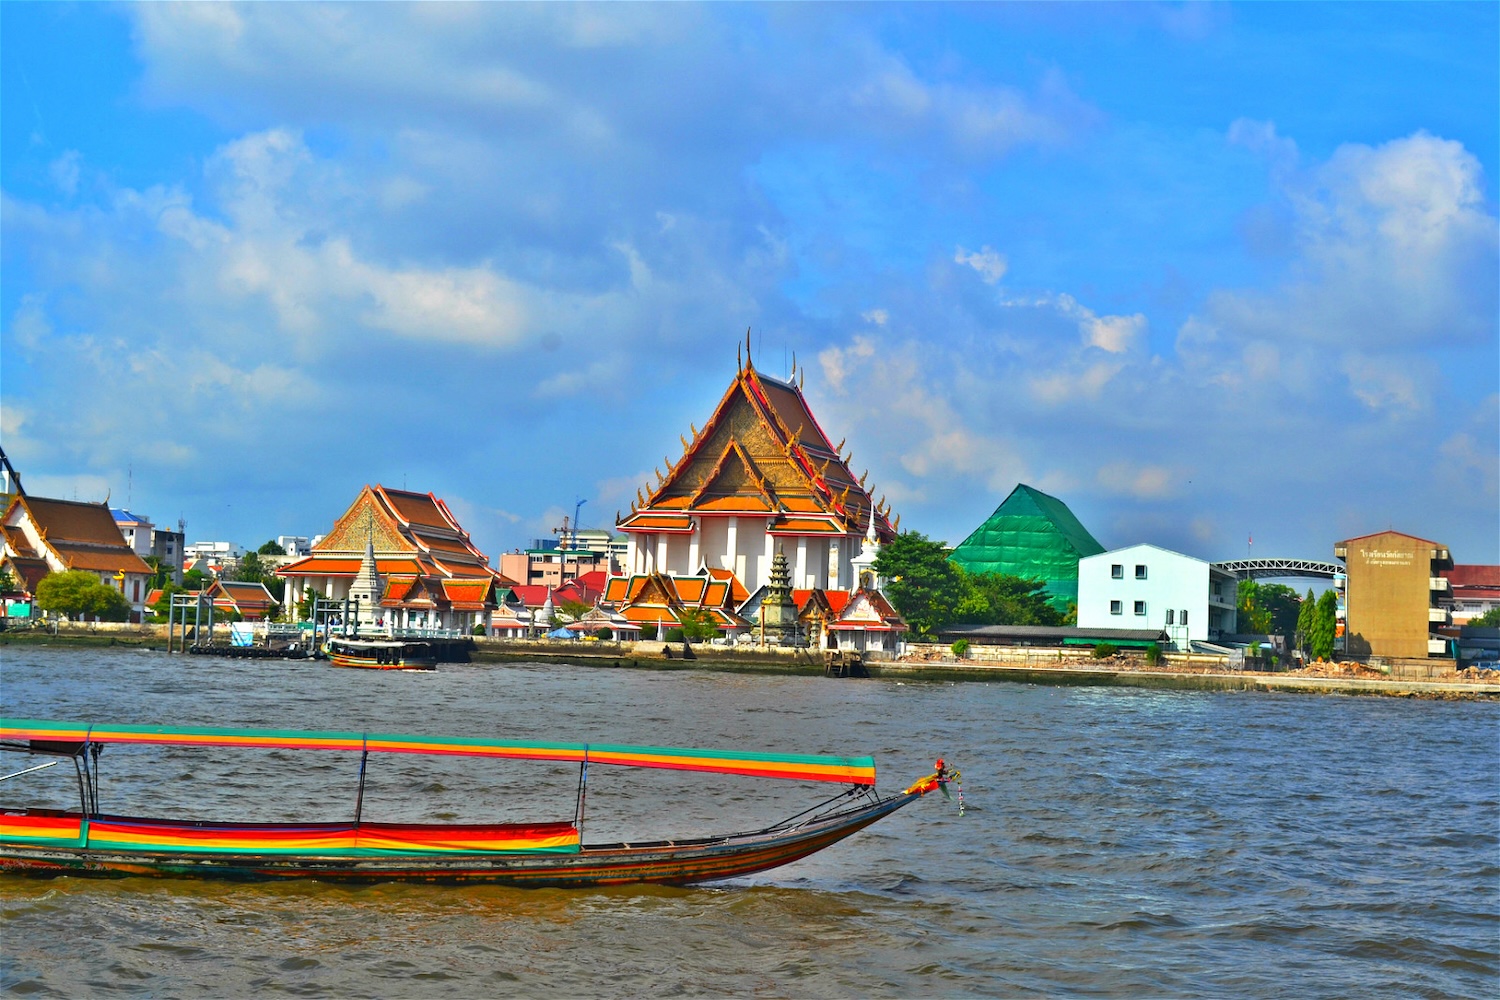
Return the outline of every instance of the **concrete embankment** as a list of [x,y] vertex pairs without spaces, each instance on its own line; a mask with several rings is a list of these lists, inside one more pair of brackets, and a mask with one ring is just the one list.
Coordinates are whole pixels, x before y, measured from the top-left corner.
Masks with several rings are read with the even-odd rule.
[[1326,677],[1287,673],[1256,673],[1229,671],[1158,670],[1070,665],[1050,668],[1025,665],[912,662],[879,663],[866,666],[874,677],[925,680],[999,681],[1060,686],[1102,686],[1184,690],[1237,691],[1275,691],[1305,693],[1377,695],[1407,697],[1477,699],[1500,698],[1500,683],[1454,680],[1414,680],[1360,677]]
[[[1005,682],[1060,686],[1106,686],[1174,690],[1253,691],[1373,695],[1443,699],[1500,699],[1500,682],[1457,679],[1407,679],[1360,676],[1312,676],[1302,673],[1251,673],[1202,666],[1157,670],[1136,666],[1133,660],[1123,663],[1066,662],[1048,666],[1034,662],[1016,663],[942,660],[874,661],[865,665],[871,677],[918,681]],[[471,657],[473,663],[554,663],[593,667],[668,670],[706,669],[730,672],[823,675],[823,660],[805,650],[757,650],[694,645],[691,657],[683,658],[681,643],[668,646],[659,642],[617,643],[567,643],[477,639]],[[103,625],[69,628],[0,632],[0,645],[26,643],[83,646],[122,646],[165,649],[166,626],[113,626]]]

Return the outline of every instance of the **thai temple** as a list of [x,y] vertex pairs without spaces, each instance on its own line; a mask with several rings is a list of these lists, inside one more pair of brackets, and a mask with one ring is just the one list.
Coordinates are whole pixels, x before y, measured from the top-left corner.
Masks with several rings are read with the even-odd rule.
[[[854,476],[842,439],[835,445],[816,420],[802,392],[803,375],[795,366],[788,381],[771,377],[754,368],[747,343],[731,383],[708,420],[680,438],[681,456],[667,459],[649,492],[639,491],[628,515],[617,517],[617,529],[627,535],[624,575],[610,579],[603,600],[636,624],[671,625],[678,608],[706,614],[727,636],[778,642],[789,630],[807,636],[804,609],[836,607],[869,615],[873,605],[882,612],[849,640],[864,650],[868,632],[878,632],[882,648],[892,648],[904,625],[878,593],[872,566],[880,546],[894,538],[899,520],[865,486],[866,475]],[[816,621],[818,634],[832,634],[834,621],[825,611]],[[849,599],[862,587],[875,597]],[[801,605],[791,595],[804,595]]]
[[476,624],[487,624],[503,590],[514,584],[489,566],[489,560],[474,545],[444,502],[431,494],[374,486],[366,486],[329,532],[313,546],[308,556],[279,568],[276,573],[287,580],[287,602],[299,600],[308,590],[320,598],[358,601],[360,631],[400,629],[458,629],[467,632]]

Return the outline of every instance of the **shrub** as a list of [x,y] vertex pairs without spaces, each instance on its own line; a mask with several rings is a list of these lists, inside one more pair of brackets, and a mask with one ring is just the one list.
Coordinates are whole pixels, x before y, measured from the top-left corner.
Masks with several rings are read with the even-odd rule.
[[1158,644],[1153,642],[1146,647],[1145,652],[1145,660],[1147,664],[1154,665],[1159,665],[1162,661],[1163,656],[1162,651]]
[[1114,655],[1117,651],[1117,647],[1113,644],[1105,642],[1096,644],[1093,648],[1092,653],[1093,658],[1100,659],[1108,658]]
[[472,629],[472,635],[477,636],[482,636],[486,635],[486,630],[484,624],[476,623]]
[[960,638],[951,645],[951,650],[955,657],[962,658],[966,655],[970,645],[969,640],[965,638]]
[[599,629],[596,634],[599,640],[606,641],[613,639],[613,632],[608,627]]
[[664,637],[664,641],[668,643],[678,643],[684,641],[684,631],[680,628],[672,628],[667,630]]
[[656,639],[658,630],[656,625],[652,624],[646,624],[641,627],[640,636],[643,641],[651,641]]

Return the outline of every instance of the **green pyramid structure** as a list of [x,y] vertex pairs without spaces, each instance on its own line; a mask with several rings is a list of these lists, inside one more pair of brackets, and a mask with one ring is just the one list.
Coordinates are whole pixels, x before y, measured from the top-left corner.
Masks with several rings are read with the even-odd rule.
[[1078,559],[1105,551],[1103,546],[1095,539],[1061,500],[1020,483],[990,517],[953,550],[950,559],[972,573],[994,572],[1045,581],[1049,601],[1061,612],[1077,601]]

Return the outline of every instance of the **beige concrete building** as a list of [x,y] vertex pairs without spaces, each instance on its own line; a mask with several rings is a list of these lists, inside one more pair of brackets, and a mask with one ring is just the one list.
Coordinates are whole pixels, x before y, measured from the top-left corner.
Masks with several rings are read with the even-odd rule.
[[1394,531],[1384,531],[1335,543],[1334,555],[1346,564],[1346,576],[1340,601],[1345,651],[1350,655],[1395,658],[1419,658],[1449,655],[1448,642],[1434,633],[1448,624],[1448,612],[1441,599],[1449,584],[1441,572],[1453,566],[1448,548],[1443,544]]

